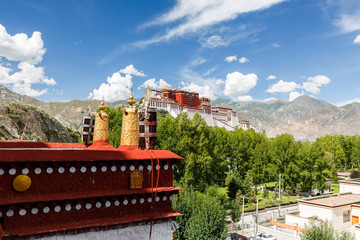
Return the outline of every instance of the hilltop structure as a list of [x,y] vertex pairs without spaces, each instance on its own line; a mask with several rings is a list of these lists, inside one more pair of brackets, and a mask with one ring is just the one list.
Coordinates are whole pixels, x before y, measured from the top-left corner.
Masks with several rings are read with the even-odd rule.
[[182,90],[172,89],[166,87],[159,91],[147,88],[144,98],[144,104],[145,108],[149,108],[163,109],[169,112],[170,116],[176,117],[183,113],[187,113],[191,119],[195,113],[199,113],[205,120],[208,126],[216,127],[223,127],[229,131],[235,130],[235,127],[240,127],[246,129],[251,128],[250,122],[244,123],[238,120],[236,112],[232,108],[218,107],[211,107],[211,99],[203,97],[199,98],[199,93],[186,91]]
[[72,240],[90,239],[97,240],[126,239],[147,239],[168,240],[172,239],[172,229],[176,228],[175,217],[182,215],[172,208],[172,195],[177,194],[180,188],[173,186],[173,176],[174,166],[182,158],[172,152],[163,150],[139,150],[139,133],[138,110],[132,107],[133,102],[132,98],[127,102],[131,105],[123,110],[124,114],[121,141],[121,146],[117,149],[108,144],[108,115],[103,111],[104,107],[102,102],[101,111],[96,114],[93,140],[93,144],[89,146],[81,143],[60,143],[0,141],[0,239],[28,239],[41,238],[47,240],[61,239]]

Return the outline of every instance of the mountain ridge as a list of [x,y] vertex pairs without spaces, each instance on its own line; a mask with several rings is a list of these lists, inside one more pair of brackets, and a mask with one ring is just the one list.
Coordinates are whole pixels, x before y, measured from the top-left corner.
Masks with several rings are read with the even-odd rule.
[[[237,102],[230,100],[219,98],[211,102],[212,106],[226,107],[234,109],[237,113],[239,120],[249,120],[254,128],[259,131],[265,130],[267,136],[274,137],[279,134],[287,133],[292,134],[295,138],[300,139],[314,140],[318,137],[328,134],[329,135],[341,134],[348,135],[360,135],[360,103],[352,103],[339,107],[308,95],[302,95],[292,101],[281,100],[242,102]],[[17,103],[18,104],[27,104],[35,106],[56,119],[64,126],[76,130],[80,130],[83,116],[96,111],[101,102],[100,100],[72,100],[68,102],[50,102],[46,103],[30,97],[11,92],[4,86],[0,85],[0,103],[5,104]],[[111,103],[105,103],[109,106],[116,107],[126,104],[126,100],[121,100]]]

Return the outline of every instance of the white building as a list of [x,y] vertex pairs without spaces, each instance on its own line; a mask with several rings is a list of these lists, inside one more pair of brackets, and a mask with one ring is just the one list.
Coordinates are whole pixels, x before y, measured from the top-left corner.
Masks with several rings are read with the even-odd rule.
[[351,180],[340,180],[339,183],[340,193],[346,192],[350,192],[358,194],[360,194],[360,179],[353,179]]
[[160,91],[154,90],[148,88],[145,93],[144,100],[144,106],[153,108],[162,109],[168,111],[171,116],[175,117],[186,112],[191,119],[198,112],[205,120],[208,126],[217,127],[224,127],[226,130],[231,131],[238,127],[245,129],[251,128],[250,122],[242,120],[240,123],[235,112],[232,108],[216,107],[211,107],[209,98],[200,98],[198,93],[191,92],[173,89],[165,88]]
[[296,224],[300,227],[304,227],[305,223],[307,223],[310,218],[325,220],[327,219],[333,225],[336,230],[344,230],[350,228],[352,225],[351,213],[352,209],[352,205],[356,204],[360,204],[360,194],[344,193],[340,194],[335,194],[326,196],[322,196],[309,198],[303,200],[299,200],[299,213],[295,214],[286,214],[286,224]]
[[360,179],[355,179],[351,180],[345,180],[339,181],[340,189],[340,193],[331,195],[314,197],[301,200],[299,200],[299,212],[287,214],[285,220],[287,224],[304,228],[308,221],[312,218],[324,220],[326,219],[333,225],[335,230],[346,230],[355,233],[356,239],[360,240],[360,225],[359,221],[360,217]]

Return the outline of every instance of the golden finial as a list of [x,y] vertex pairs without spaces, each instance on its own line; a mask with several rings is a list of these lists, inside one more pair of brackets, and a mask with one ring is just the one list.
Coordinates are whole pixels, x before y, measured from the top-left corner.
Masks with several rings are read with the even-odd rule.
[[130,97],[129,101],[128,99],[127,102],[130,106],[128,107],[132,108],[133,106],[131,105],[135,104],[135,102],[137,101],[133,100],[133,96],[131,93]]
[[106,107],[103,105],[105,104],[104,101],[102,101],[100,107],[99,105],[99,109],[104,110]]
[[108,122],[108,117],[109,117],[107,113],[103,111],[106,107],[104,105],[104,101],[102,101],[100,106],[99,107],[99,108],[101,111],[97,113],[95,119],[94,134],[93,141],[103,141],[107,142],[109,141]]
[[123,115],[122,129],[121,138],[121,145],[132,146],[138,146],[139,142],[139,126],[138,113],[138,109],[134,108],[132,106],[135,102],[132,95],[131,95],[129,100],[127,101],[130,106],[129,105],[126,109],[124,108],[122,109]]

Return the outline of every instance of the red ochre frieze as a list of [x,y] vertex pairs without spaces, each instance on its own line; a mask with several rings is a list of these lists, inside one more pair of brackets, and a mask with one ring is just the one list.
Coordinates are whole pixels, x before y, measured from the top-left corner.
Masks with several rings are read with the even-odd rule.
[[[181,158],[172,152],[161,150],[119,150],[105,144],[94,145],[91,149],[81,144],[53,144],[16,142],[8,143],[0,142],[0,224],[3,238],[11,239],[15,236],[27,236],[73,230],[85,231],[89,228],[96,227],[105,227],[148,220],[173,218],[182,215],[172,209],[172,195],[177,193],[181,189],[173,186],[173,174],[174,168]],[[13,185],[14,179],[20,175],[27,175],[31,180],[31,186],[25,191],[16,191]],[[130,175],[136,170],[142,174],[142,187],[137,189],[130,189]]]

